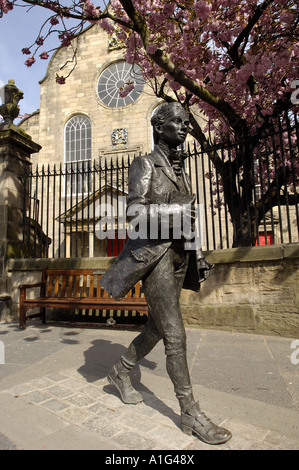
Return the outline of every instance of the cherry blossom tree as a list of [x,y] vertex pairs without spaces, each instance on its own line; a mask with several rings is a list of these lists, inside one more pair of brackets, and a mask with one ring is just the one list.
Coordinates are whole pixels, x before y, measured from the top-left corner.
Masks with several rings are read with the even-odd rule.
[[[89,0],[23,0],[22,5],[38,6],[49,10],[49,19],[41,26],[35,44],[23,47],[23,53],[28,55],[26,66],[32,66],[38,53],[42,60],[47,59],[51,51],[45,49],[46,41],[50,34],[56,34],[62,47],[72,47],[72,40],[76,35],[80,35],[87,24],[97,24],[109,34],[116,34],[126,47],[125,58],[131,64],[137,63],[141,68],[145,78],[151,84],[156,95],[166,101],[178,100],[190,114],[190,133],[208,154],[213,163],[223,189],[223,197],[231,216],[234,228],[234,246],[255,244],[258,227],[265,213],[275,205],[284,203],[280,191],[284,180],[292,177],[289,186],[295,204],[297,200],[296,187],[299,180],[298,143],[294,121],[287,119],[289,112],[299,110],[297,97],[299,61],[299,33],[298,0],[111,0],[108,5],[95,5]],[[228,136],[236,151],[228,158],[221,155],[218,149],[220,144],[228,143]],[[9,14],[17,4],[17,0],[0,0],[0,12]],[[258,201],[254,200],[254,190],[257,176],[265,181],[263,193]],[[270,178],[265,178],[269,167],[263,164],[255,164],[258,155],[271,155]],[[199,112],[206,116],[208,125],[203,128],[196,117]],[[57,83],[64,84],[67,76],[57,76]],[[132,84],[128,83],[121,95],[131,90]],[[264,141],[268,133],[276,137]],[[66,18],[72,19],[72,27],[68,25]],[[217,143],[211,141],[211,134]]]

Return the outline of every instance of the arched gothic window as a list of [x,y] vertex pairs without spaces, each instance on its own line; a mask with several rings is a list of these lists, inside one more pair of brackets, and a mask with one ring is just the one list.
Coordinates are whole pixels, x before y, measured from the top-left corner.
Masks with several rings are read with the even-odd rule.
[[67,188],[67,194],[85,194],[89,191],[90,175],[91,147],[91,124],[89,119],[83,115],[75,115],[67,123],[65,127],[65,154],[64,158],[65,164]]

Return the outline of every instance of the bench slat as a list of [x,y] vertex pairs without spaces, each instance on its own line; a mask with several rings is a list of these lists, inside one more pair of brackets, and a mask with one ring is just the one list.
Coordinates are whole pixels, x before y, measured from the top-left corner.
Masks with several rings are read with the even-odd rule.
[[141,294],[140,289],[140,283],[137,283],[135,286],[135,297],[140,297]]
[[[105,298],[109,298],[110,296],[106,290],[102,288],[103,293],[103,297]],[[101,277],[102,276],[99,276],[99,281]]]
[[50,298],[52,295],[53,279],[53,276],[51,275],[49,276],[48,285],[48,292],[47,294]]
[[102,288],[99,281],[100,281],[100,277],[98,275],[97,278],[97,297],[101,297],[101,290]]
[[70,275],[68,279],[69,284],[68,285],[68,292],[67,296],[70,297],[72,296],[72,292],[73,280],[73,275]]
[[57,297],[58,297],[59,293],[59,286],[60,276],[56,276],[54,288],[54,296]]
[[85,273],[83,276],[83,283],[82,296],[83,298],[87,297],[87,276]]
[[80,276],[78,275],[76,275],[75,280],[75,297],[79,297],[80,295],[79,289],[80,287]]
[[89,293],[89,297],[94,297],[94,275],[92,275],[94,274],[90,275],[90,280]]
[[133,296],[133,289],[131,289],[127,294],[125,297],[127,299],[134,297]]
[[62,280],[61,293],[61,297],[65,297],[66,287],[66,277],[64,276],[63,275]]

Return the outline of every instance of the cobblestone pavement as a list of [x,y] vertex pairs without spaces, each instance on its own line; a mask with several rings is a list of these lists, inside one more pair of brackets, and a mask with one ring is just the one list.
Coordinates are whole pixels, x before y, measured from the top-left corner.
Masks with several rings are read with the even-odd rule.
[[[178,450],[183,451],[210,450],[266,450],[299,449],[299,433],[295,423],[299,415],[295,407],[280,408],[276,405],[266,404],[243,397],[231,397],[225,392],[217,392],[194,385],[197,393],[203,392],[203,409],[211,419],[231,430],[233,438],[222,446],[210,446],[203,443],[196,438],[182,433],[180,426],[180,419],[178,403],[173,396],[167,375],[162,371],[154,374],[149,370],[143,370],[141,380],[145,385],[141,391],[144,397],[144,402],[137,405],[126,405],[122,403],[114,387],[109,384],[105,376],[100,378],[93,368],[84,368],[81,352],[86,350],[97,337],[104,336],[106,342],[110,332],[81,330],[78,334],[82,340],[75,344],[62,344],[61,339],[53,327],[51,338],[41,339],[43,347],[50,351],[47,356],[44,350],[42,356],[30,361],[23,350],[23,359],[27,366],[8,374],[0,391],[0,448],[7,449],[70,449],[74,448],[93,449],[146,450]],[[282,409],[285,414],[281,419],[292,427],[289,432],[283,427],[267,425],[271,420],[271,413],[282,413]],[[255,416],[264,407],[268,408],[270,418],[265,417],[260,423],[257,417],[251,418],[256,405]],[[122,339],[123,345],[128,344],[135,333],[124,332],[116,336]],[[243,410],[239,415],[230,406],[231,400],[235,400],[236,406]],[[20,331],[17,342],[13,342],[15,347],[20,346],[20,340],[26,333]],[[81,367],[74,367],[76,355],[81,358]],[[219,398],[218,408],[212,405],[214,395]],[[32,328],[26,330],[28,339],[36,331]],[[227,340],[231,339],[229,333],[222,333]],[[111,341],[116,339],[111,332]],[[246,413],[246,405],[251,412]]]
[[[15,399],[21,399],[31,404],[36,405],[58,416],[64,421],[99,434],[109,440],[115,445],[122,449],[143,450],[189,450],[211,449],[211,446],[204,444],[194,437],[184,435],[180,429],[179,407],[174,400],[162,401],[148,393],[144,393],[144,402],[135,406],[129,406],[122,403],[114,393],[113,387],[104,379],[92,384],[87,384],[80,374],[71,369],[56,374],[52,374],[18,385],[8,390]],[[234,435],[234,439],[224,445],[212,447],[222,449],[261,449],[267,450],[299,448],[299,440],[287,440],[281,435],[261,427],[254,426],[231,419],[227,419],[220,423],[216,416],[210,416],[215,421],[229,428]]]

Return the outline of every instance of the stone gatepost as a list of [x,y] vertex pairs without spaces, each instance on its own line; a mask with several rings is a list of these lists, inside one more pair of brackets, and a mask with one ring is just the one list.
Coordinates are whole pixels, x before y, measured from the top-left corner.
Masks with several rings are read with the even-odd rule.
[[23,98],[23,94],[15,85],[14,80],[10,80],[0,91],[2,104],[0,106],[0,114],[3,118],[2,123],[0,120],[0,320],[8,320],[12,319],[11,305],[11,295],[10,280],[7,271],[7,260],[10,258],[20,258],[24,256],[23,247],[23,215],[24,207],[30,203],[24,199],[25,192],[21,178],[30,166],[30,155],[40,151],[41,146],[32,141],[31,137],[12,122],[19,114],[19,108],[18,104],[19,100]]

